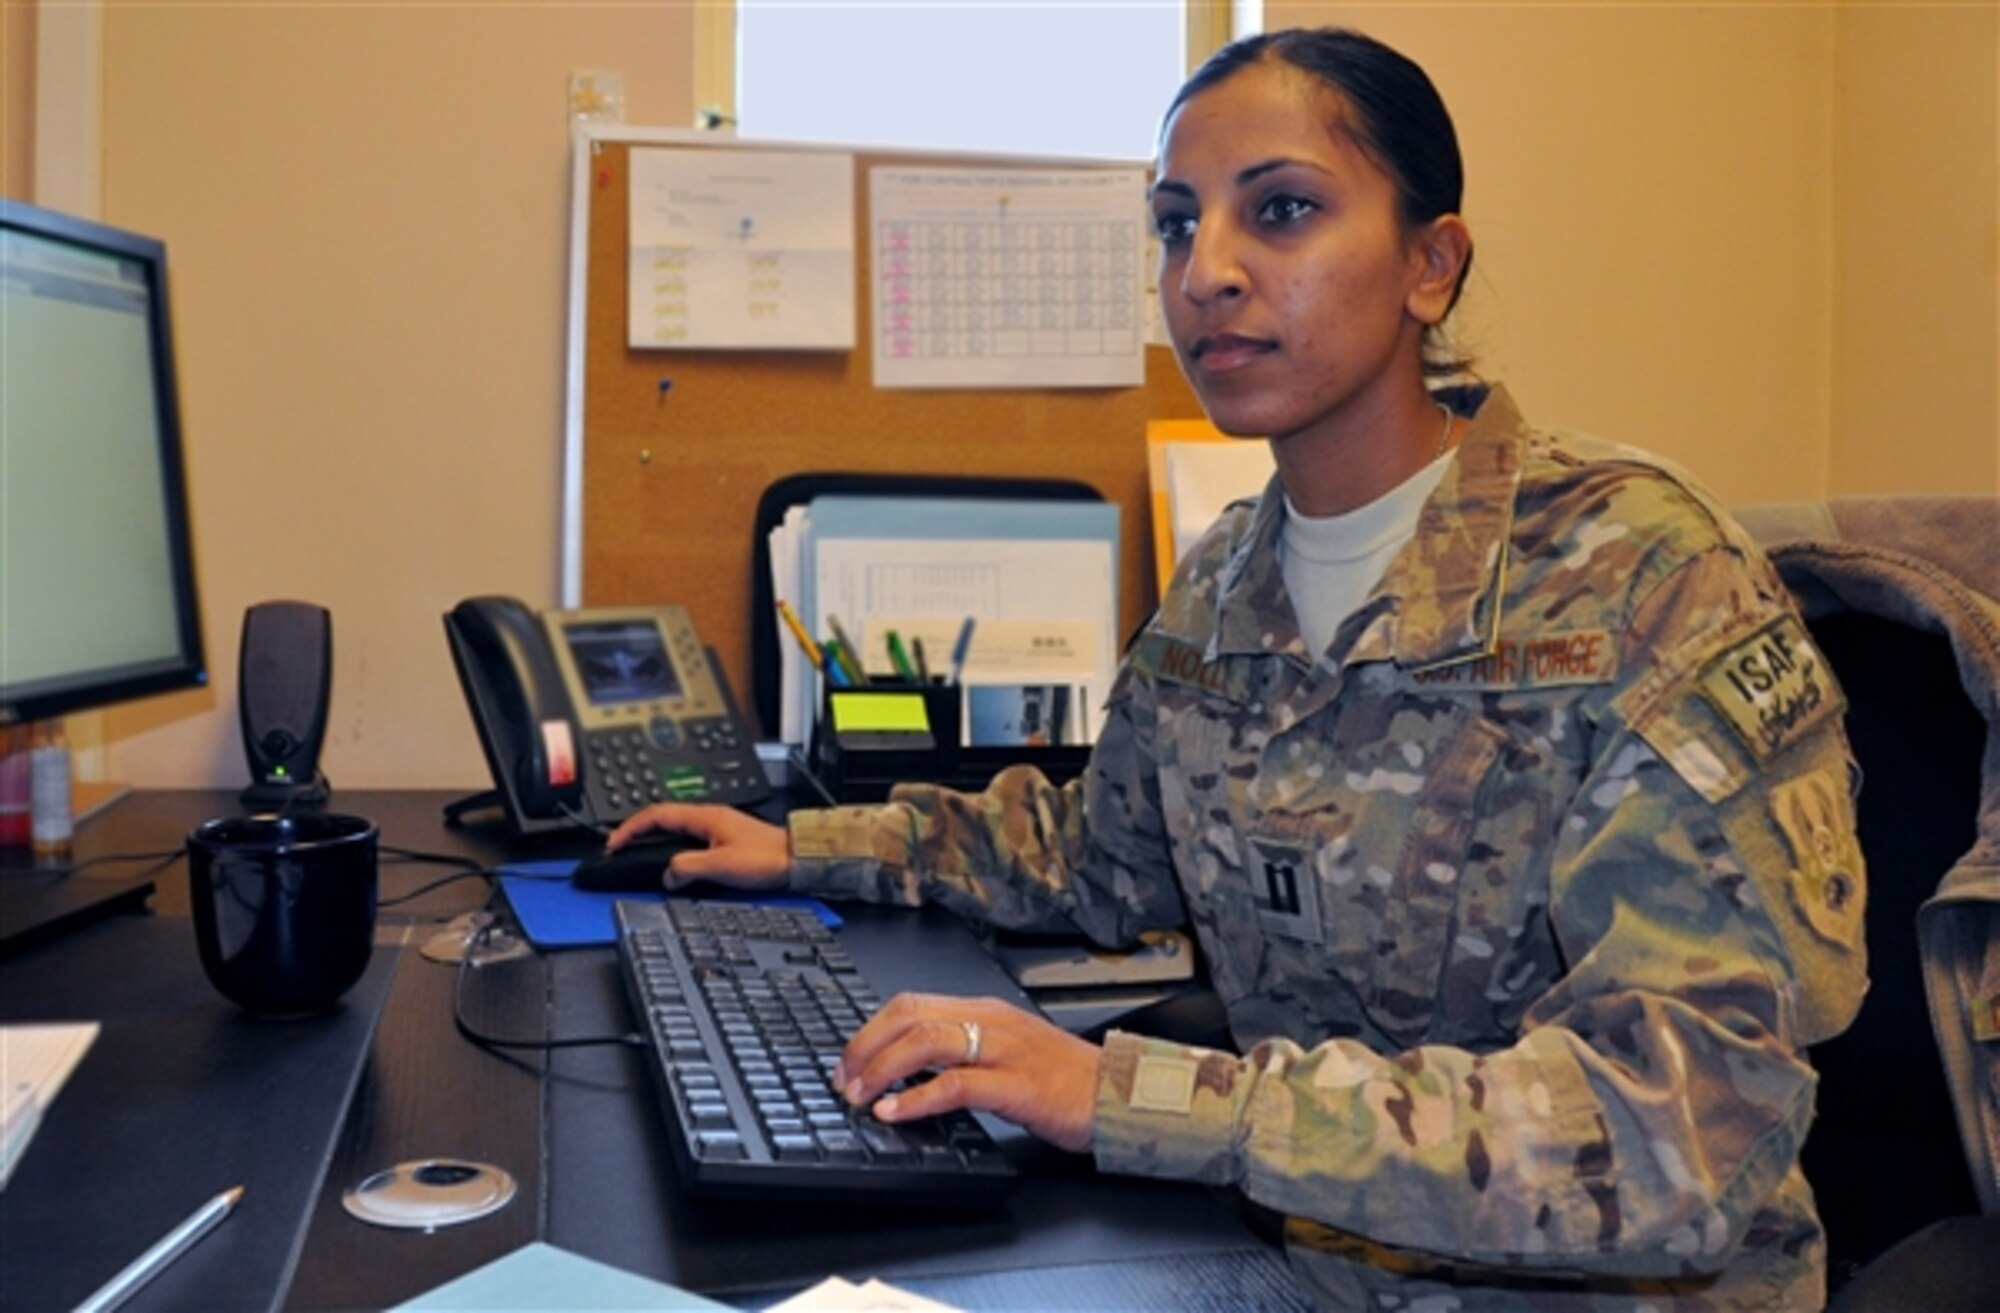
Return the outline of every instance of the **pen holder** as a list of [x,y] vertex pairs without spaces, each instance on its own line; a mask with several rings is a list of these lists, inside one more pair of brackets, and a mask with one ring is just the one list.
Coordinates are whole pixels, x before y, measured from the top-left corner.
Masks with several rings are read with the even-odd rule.
[[956,777],[960,753],[962,689],[959,685],[875,679],[864,686],[823,690],[812,760],[831,793],[843,802],[877,801],[885,798],[893,785],[902,781],[948,782]]

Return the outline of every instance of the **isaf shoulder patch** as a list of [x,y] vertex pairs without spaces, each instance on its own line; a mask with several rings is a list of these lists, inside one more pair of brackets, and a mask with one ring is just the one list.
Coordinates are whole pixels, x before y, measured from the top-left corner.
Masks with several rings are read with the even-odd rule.
[[1756,630],[1712,659],[1697,678],[1697,687],[1703,697],[1727,723],[1755,759],[1765,763],[1840,711],[1843,705],[1828,668],[1797,617],[1786,614]]

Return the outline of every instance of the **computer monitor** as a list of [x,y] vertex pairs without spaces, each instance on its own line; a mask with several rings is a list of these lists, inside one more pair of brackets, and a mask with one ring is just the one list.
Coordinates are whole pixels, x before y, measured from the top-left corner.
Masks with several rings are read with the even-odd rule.
[[0,726],[33,721],[205,682],[205,671],[184,477],[163,243],[149,238],[16,202],[0,201]]
[[[0,728],[204,683],[206,678],[183,467],[164,247],[157,240],[17,202],[0,200]],[[27,865],[20,849],[0,850],[0,954],[119,907],[142,905],[153,882],[118,865],[80,863],[74,870]]]

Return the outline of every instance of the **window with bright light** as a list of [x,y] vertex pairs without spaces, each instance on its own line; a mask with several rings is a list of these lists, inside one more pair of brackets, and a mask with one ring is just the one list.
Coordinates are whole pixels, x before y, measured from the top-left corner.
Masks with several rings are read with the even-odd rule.
[[1130,160],[1151,158],[1162,113],[1187,69],[1186,6],[1173,0],[1053,2],[1042,0],[735,0],[737,131],[756,138],[1014,154]]

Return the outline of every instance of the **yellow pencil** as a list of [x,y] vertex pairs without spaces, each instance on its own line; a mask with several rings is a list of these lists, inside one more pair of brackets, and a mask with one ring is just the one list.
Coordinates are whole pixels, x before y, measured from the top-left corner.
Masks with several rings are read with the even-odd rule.
[[792,633],[808,660],[817,668],[824,670],[824,658],[820,649],[795,612],[785,600],[776,600],[776,608],[781,618]]

